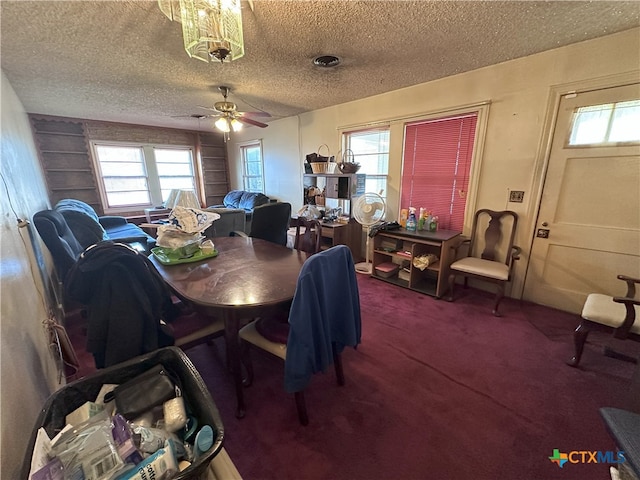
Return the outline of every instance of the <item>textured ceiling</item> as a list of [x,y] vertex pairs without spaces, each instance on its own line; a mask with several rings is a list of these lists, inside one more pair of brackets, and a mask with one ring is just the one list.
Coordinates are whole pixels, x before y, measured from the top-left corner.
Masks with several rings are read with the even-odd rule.
[[[210,122],[187,117],[191,114],[207,113],[202,108],[222,99],[216,87],[226,84],[232,88],[231,100],[236,102],[240,110],[266,110],[277,119],[389,91],[640,26],[640,2],[636,1],[413,1],[242,1],[245,56],[233,62],[207,64],[188,57],[182,48],[181,25],[164,17],[155,1],[1,1],[1,65],[27,112],[192,129],[210,129]],[[314,66],[311,60],[322,54],[338,55],[343,62],[331,71]]]

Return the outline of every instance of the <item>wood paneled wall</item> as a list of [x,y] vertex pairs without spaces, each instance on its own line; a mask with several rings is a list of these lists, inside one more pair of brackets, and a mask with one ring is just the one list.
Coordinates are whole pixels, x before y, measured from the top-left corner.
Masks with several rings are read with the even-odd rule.
[[203,183],[205,195],[205,203],[207,206],[212,205],[218,205],[223,203],[223,198],[230,189],[228,162],[226,154],[226,148],[224,142],[221,143],[219,135],[213,134],[199,133],[199,146],[202,168]]
[[[97,179],[90,147],[90,141],[113,141],[153,144],[193,146],[196,156],[197,189],[204,198],[204,206],[222,203],[223,197],[229,190],[229,171],[225,145],[222,135],[211,133],[80,119],[29,114],[34,137],[43,171],[46,179],[50,202],[52,206],[63,198],[73,198],[81,200],[91,205],[100,216],[104,213],[97,185]],[[143,211],[132,211],[126,215],[141,215]]]

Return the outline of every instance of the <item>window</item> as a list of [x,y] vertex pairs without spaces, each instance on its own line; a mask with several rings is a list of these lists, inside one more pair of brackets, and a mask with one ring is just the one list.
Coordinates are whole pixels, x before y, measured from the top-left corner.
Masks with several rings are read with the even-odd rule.
[[245,144],[240,146],[241,155],[243,167],[243,180],[244,190],[249,192],[264,193],[264,180],[263,169],[262,150],[260,142],[253,142],[250,144]]
[[[353,161],[361,164],[358,173],[366,174],[365,192],[370,192],[381,193],[382,197],[386,198],[387,190],[387,180],[389,165],[389,127],[353,132],[347,132],[343,134],[343,151],[351,150],[354,156]],[[337,161],[342,161],[342,159],[337,159]]]
[[418,212],[421,207],[439,217],[439,226],[444,229],[462,231],[463,227],[471,164],[473,153],[476,125],[478,114],[474,113],[426,121],[405,124],[405,134],[400,204],[402,208],[415,207]]
[[193,190],[195,185],[194,180],[192,154],[191,149],[182,149],[154,148],[154,153],[162,197],[163,203],[168,197],[171,189]]
[[96,165],[101,183],[100,188],[105,212],[115,212],[147,207],[154,205],[161,205],[168,197],[171,189],[195,189],[195,183],[192,148],[134,144],[114,144],[95,142],[92,145],[95,153]]
[[640,104],[640,100],[622,102],[583,107],[576,109],[573,116],[573,122],[568,145],[575,146],[615,144],[621,142],[640,142]]

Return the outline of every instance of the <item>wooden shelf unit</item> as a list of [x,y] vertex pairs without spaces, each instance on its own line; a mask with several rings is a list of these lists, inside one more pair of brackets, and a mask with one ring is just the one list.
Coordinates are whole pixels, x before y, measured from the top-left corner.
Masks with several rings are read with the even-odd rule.
[[[351,202],[353,198],[364,193],[366,176],[365,174],[304,174],[303,179],[303,185],[305,189],[313,186],[325,190],[325,199],[330,200],[340,200],[344,201],[344,205],[351,217]],[[303,198],[303,203],[306,203],[307,198]]]
[[46,181],[51,205],[55,205],[58,201],[67,198],[74,198],[85,202],[95,209],[100,216],[104,213],[98,192],[86,134],[84,121],[77,119],[52,118],[44,116],[30,114],[29,117],[40,161]]
[[[320,209],[326,210],[339,206],[343,208],[343,215],[348,215],[349,223],[341,223],[337,222],[327,223],[323,222],[322,235],[322,248],[325,249],[342,243],[349,247],[356,262],[360,261],[363,257],[362,248],[362,227],[353,218],[352,209],[353,199],[364,193],[366,174],[303,174],[303,185],[305,190],[312,186],[324,189],[326,206],[319,206]],[[303,204],[308,200],[303,197]]]
[[[460,232],[445,230],[433,232],[422,231],[410,232],[404,229],[390,231],[379,231],[374,238],[373,253],[373,267],[372,276],[381,280],[439,298],[445,294],[448,288],[449,267],[454,260],[456,246],[461,241]],[[386,262],[390,262],[400,265],[400,271],[404,264],[408,264],[409,272],[406,279],[400,278],[403,274],[399,272],[390,277],[383,277],[376,272],[376,266]],[[413,265],[413,258],[428,254],[435,254],[439,260],[428,266],[425,270],[421,270]]]

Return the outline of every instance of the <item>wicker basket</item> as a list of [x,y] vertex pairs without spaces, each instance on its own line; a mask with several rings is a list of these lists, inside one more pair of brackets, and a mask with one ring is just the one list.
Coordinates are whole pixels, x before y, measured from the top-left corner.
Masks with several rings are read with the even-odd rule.
[[360,168],[360,164],[358,163],[348,162],[344,162],[339,164],[338,163],[340,171],[345,174],[349,174],[356,173]]
[[311,162],[312,172],[316,174],[333,174],[335,171],[337,163],[333,162]]

